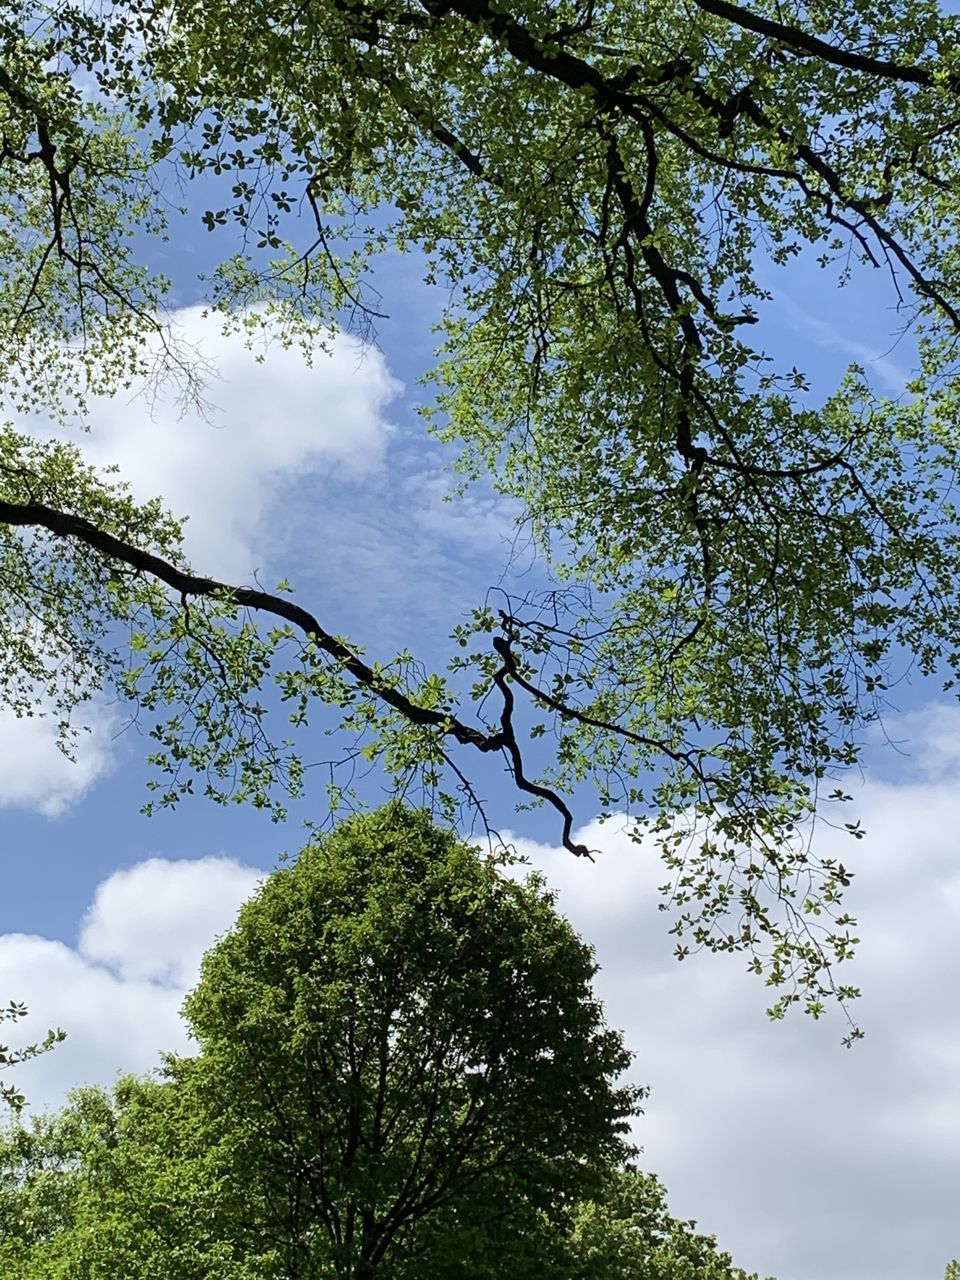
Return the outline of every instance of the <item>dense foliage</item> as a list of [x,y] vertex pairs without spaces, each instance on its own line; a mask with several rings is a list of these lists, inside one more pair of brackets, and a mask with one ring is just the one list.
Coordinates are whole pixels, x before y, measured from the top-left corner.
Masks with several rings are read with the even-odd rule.
[[[114,388],[143,366],[144,334],[157,328],[164,284],[138,268],[129,231],[163,234],[165,172],[200,178],[212,198],[205,222],[227,245],[211,298],[235,324],[259,323],[271,306],[288,337],[310,341],[339,320],[368,333],[375,318],[370,273],[382,248],[417,246],[450,299],[431,412],[439,435],[458,443],[465,482],[482,475],[516,499],[556,582],[547,594],[483,611],[460,630],[452,672],[424,677],[409,654],[371,660],[283,594],[239,589],[186,571],[172,523],[155,507],[139,508],[63,446],[48,448],[8,430],[0,443],[0,632],[5,654],[0,691],[21,712],[47,698],[68,727],[81,701],[110,681],[156,716],[158,801],[172,804],[199,774],[211,796],[278,806],[304,783],[298,754],[271,725],[260,688],[270,672],[300,725],[316,700],[339,709],[369,755],[408,786],[415,777],[447,810],[475,751],[502,754],[522,797],[554,806],[565,845],[578,854],[565,793],[590,780],[602,807],[624,807],[655,827],[669,868],[680,944],[747,950],[758,973],[816,1015],[835,988],[829,966],[852,950],[851,919],[838,904],[850,872],[810,846],[808,820],[836,798],[891,681],[910,669],[955,680],[960,531],[952,490],[957,461],[957,22],[927,0],[842,5],[615,0],[321,0],[286,6],[135,0],[106,8],[5,6],[1,169],[0,334],[7,403],[35,402],[64,413],[89,384]],[[766,355],[765,312],[780,267],[793,259],[824,266],[826,281],[877,268],[917,353],[915,376],[900,398],[884,398],[857,367],[826,397]],[[167,342],[161,364],[188,372],[189,361]]]
[[556,913],[550,896],[536,880],[518,884],[457,839],[431,826],[427,818],[394,806],[347,822],[274,876],[241,912],[237,927],[205,957],[200,985],[185,1004],[201,1057],[180,1069],[226,1163],[224,1176],[243,1185],[274,1235],[290,1243],[284,1265],[296,1271],[299,1254],[360,1276],[386,1265],[402,1271],[408,1257],[428,1258],[432,1275],[454,1274],[467,1255],[481,1268],[508,1246],[520,1220],[557,1213],[571,1197],[588,1190],[623,1152],[625,1122],[634,1109],[636,1092],[612,1083],[629,1061],[619,1036],[605,1028],[589,984],[595,968],[590,951]]
[[[67,1276],[88,1280],[288,1280],[275,1237],[252,1242],[248,1233],[238,1248],[229,1200],[203,1163],[175,1156],[177,1126],[190,1124],[181,1112],[169,1118],[173,1100],[162,1084],[130,1078],[121,1082],[112,1094],[92,1087],[77,1091],[63,1109],[0,1135],[0,1266],[20,1280],[49,1280]],[[492,1262],[461,1256],[455,1275],[487,1280],[543,1277],[547,1280],[753,1280],[691,1222],[683,1222],[669,1215],[663,1188],[653,1176],[628,1165],[612,1170],[595,1196],[568,1205],[561,1229],[540,1219],[528,1222],[523,1240],[513,1239]],[[432,1257],[401,1274],[435,1276]]]
[[453,1279],[646,1280],[682,1275],[691,1280],[739,1280],[743,1275],[692,1225],[670,1219],[659,1184],[628,1165],[625,1131],[641,1092],[616,1082],[630,1059],[590,990],[594,960],[535,876],[522,882],[418,813],[394,806],[346,822],[270,877],[241,911],[236,926],[205,956],[200,982],[184,1007],[199,1048],[195,1058],[168,1058],[162,1079],[123,1079],[111,1095],[98,1088],[79,1089],[62,1112],[7,1129],[0,1143],[0,1271],[26,1279],[153,1280]]
[[[127,1078],[110,1094],[92,1087],[77,1091],[63,1109],[0,1135],[0,1267],[20,1280],[48,1280],[68,1276],[83,1280],[290,1280],[294,1273],[284,1268],[275,1238],[237,1245],[228,1200],[203,1163],[173,1156],[175,1127],[190,1120],[182,1114],[166,1120],[173,1099],[157,1083]],[[513,1240],[494,1261],[470,1269],[471,1254],[459,1259],[457,1275],[486,1280],[518,1280],[526,1275],[553,1280],[751,1280],[712,1239],[669,1214],[663,1189],[654,1177],[628,1165],[612,1171],[596,1195],[568,1206],[561,1229],[540,1219],[529,1222],[523,1240]],[[429,1258],[401,1274],[436,1276]]]

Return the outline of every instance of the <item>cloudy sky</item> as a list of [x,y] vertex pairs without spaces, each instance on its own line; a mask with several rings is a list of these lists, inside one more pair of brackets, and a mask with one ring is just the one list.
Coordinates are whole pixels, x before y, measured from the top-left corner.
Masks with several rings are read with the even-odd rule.
[[[598,950],[600,993],[635,1054],[634,1076],[652,1090],[637,1132],[645,1164],[664,1178],[675,1213],[696,1218],[747,1268],[785,1280],[940,1280],[946,1260],[960,1253],[956,1190],[960,1182],[960,711],[922,687],[903,690],[903,714],[885,725],[901,751],[872,751],[855,800],[868,839],[838,849],[857,872],[850,898],[864,941],[847,977],[865,990],[857,1014],[867,1039],[847,1052],[840,1020],[766,1022],[767,991],[745,972],[742,958],[697,956],[677,966],[654,889],[663,877],[652,851],[631,841],[621,820],[599,827],[584,809],[580,839],[602,851],[596,865],[576,861],[550,845],[557,832],[545,815],[513,815],[508,789],[491,773],[485,782],[500,824],[560,891],[560,906]],[[176,316],[183,334],[216,368],[204,417],[135,395],[97,405],[83,447],[96,464],[115,462],[140,497],[160,493],[187,523],[187,547],[198,570],[240,581],[290,579],[331,630],[367,640],[373,656],[388,657],[404,644],[439,665],[451,626],[500,578],[511,553],[514,512],[483,491],[449,504],[447,458],[424,434],[411,408],[429,347],[430,302],[412,286],[409,266],[392,263],[382,283],[394,321],[383,324],[378,348],[342,338],[309,369],[296,354],[272,348],[263,364],[189,305]],[[16,1077],[35,1107],[58,1103],[71,1086],[153,1066],[160,1050],[186,1047],[178,1010],[202,954],[278,856],[303,841],[295,821],[280,829],[258,815],[188,802],[176,813],[142,819],[145,742],[107,699],[94,706],[75,764],[58,755],[45,721],[0,722],[0,834],[8,863],[0,915],[0,994],[28,1002],[34,1031],[62,1025],[68,1041]],[[886,390],[903,380],[902,355],[854,317],[842,325],[799,276],[777,314],[777,340],[793,361],[832,379],[850,359],[865,360]],[[868,290],[844,303],[877,317]],[[306,805],[323,804],[321,770]]]

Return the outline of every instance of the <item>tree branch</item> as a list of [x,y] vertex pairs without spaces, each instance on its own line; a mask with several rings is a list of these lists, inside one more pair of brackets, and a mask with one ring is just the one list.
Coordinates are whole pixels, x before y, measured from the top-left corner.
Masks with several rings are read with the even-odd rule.
[[505,666],[492,678],[503,698],[500,732],[489,733],[466,723],[449,712],[424,707],[381,677],[342,641],[324,629],[312,613],[284,597],[247,586],[239,587],[188,572],[167,560],[108,533],[84,517],[59,511],[39,503],[21,504],[0,500],[0,522],[12,526],[44,529],[55,536],[79,542],[106,557],[152,577],[176,591],[183,603],[190,598],[207,598],[281,619],[297,628],[310,641],[335,660],[356,682],[410,722],[483,752],[506,751],[514,781],[519,788],[551,805],[563,818],[562,846],[577,856],[590,856],[586,847],[571,841],[573,815],[558,793],[527,779],[512,720],[514,701]]
[[[800,56],[812,56],[833,65],[888,79],[929,87],[936,83],[933,74],[925,68],[897,63],[842,49],[796,27],[773,20],[724,0],[693,0],[702,11],[722,18],[742,28],[775,40],[788,47]],[[953,90],[957,88],[957,79],[952,76],[947,82]]]

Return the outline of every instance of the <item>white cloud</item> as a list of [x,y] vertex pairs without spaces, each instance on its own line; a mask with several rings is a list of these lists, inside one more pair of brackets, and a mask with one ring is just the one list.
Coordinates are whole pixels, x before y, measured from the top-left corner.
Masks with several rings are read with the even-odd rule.
[[208,857],[192,860],[150,859],[112,875],[100,885],[82,925],[77,948],[42,937],[14,934],[0,936],[0,971],[3,975],[3,999],[14,998],[27,1004],[31,1015],[7,1034],[14,1044],[40,1039],[48,1026],[61,1026],[69,1039],[46,1055],[11,1071],[6,1077],[25,1092],[33,1109],[60,1103],[68,1089],[82,1083],[112,1083],[119,1071],[143,1072],[156,1067],[161,1050],[184,1051],[189,1046],[179,1009],[186,992],[195,981],[202,952],[233,923],[237,910],[262,877],[262,873],[228,858]]
[[[199,306],[177,311],[172,322],[179,341],[211,368],[203,412],[183,405],[173,392],[153,398],[144,386],[134,387],[129,394],[94,399],[87,415],[90,432],[74,437],[91,463],[98,466],[118,465],[120,479],[127,481],[140,500],[160,496],[177,516],[187,516],[186,549],[200,573],[245,581],[277,550],[296,540],[299,514],[281,501],[290,483],[310,477],[317,486],[367,477],[381,465],[391,428],[383,414],[400,389],[379,353],[342,334],[333,341],[330,355],[319,352],[310,368],[298,349],[272,345],[263,350],[248,350],[241,335],[222,333],[222,317],[205,316]],[[33,423],[36,434],[47,434],[50,428]]]
[[635,1056],[634,1077],[653,1089],[636,1130],[644,1165],[664,1177],[675,1213],[698,1218],[744,1266],[786,1280],[939,1280],[947,1260],[960,1252],[956,1207],[960,1168],[960,989],[956,981],[960,932],[960,794],[948,769],[960,752],[960,718],[937,714],[917,718],[934,732],[917,755],[932,776],[899,786],[868,780],[857,801],[869,837],[860,845],[824,829],[821,842],[860,870],[848,895],[864,941],[841,977],[863,987],[855,1013],[868,1036],[849,1051],[842,1049],[840,1019],[815,1024],[797,1013],[784,1024],[768,1024],[763,1015],[771,993],[746,973],[743,957],[700,955],[676,964],[655,887],[665,878],[654,850],[632,842],[619,825],[591,823],[573,837],[603,851],[595,866],[530,841],[515,841],[559,891],[559,905],[582,935],[595,942],[602,970],[597,983],[610,1023],[623,1029]]
[[226,858],[208,857],[197,860],[173,862],[160,858],[147,859],[128,870],[118,871],[100,884],[82,924],[77,951],[85,961],[108,967],[124,981],[145,981],[185,991],[195,977],[203,953],[217,933],[232,921],[231,911],[250,894],[258,877],[251,869]]
[[86,794],[96,781],[107,773],[113,766],[112,738],[118,727],[114,715],[100,703],[92,702],[85,707],[83,717],[86,729],[80,732],[68,758],[57,746],[57,722],[54,716],[41,714],[19,718],[9,709],[0,709],[0,807],[32,810],[51,818],[60,817]]
[[[176,312],[173,323],[185,348],[193,348],[212,371],[205,412],[183,412],[174,395],[151,400],[141,385],[124,397],[94,399],[88,414],[90,433],[69,433],[95,467],[115,466],[140,500],[161,496],[173,513],[186,517],[186,549],[199,572],[243,583],[295,547],[314,559],[311,547],[300,547],[300,534],[316,495],[326,487],[327,537],[337,538],[336,520],[329,517],[339,489],[372,479],[381,465],[392,429],[383,414],[400,389],[379,353],[341,335],[333,342],[331,354],[319,352],[311,369],[298,352],[273,345],[260,352],[247,349],[240,335],[224,336],[220,320],[195,307]],[[20,807],[59,817],[112,767],[115,718],[96,704],[83,717],[90,732],[78,736],[73,763],[56,750],[56,721],[44,716],[21,719],[0,711],[0,807]],[[51,424],[34,420],[27,424],[36,435],[50,435]],[[301,487],[299,499],[290,499],[296,481]],[[272,586],[269,569],[263,584]]]
[[949,779],[960,780],[960,707],[953,703],[934,705],[884,721],[873,728],[872,739],[875,744],[893,747],[883,757],[887,773],[893,772],[897,779],[913,778],[931,782],[941,782]]

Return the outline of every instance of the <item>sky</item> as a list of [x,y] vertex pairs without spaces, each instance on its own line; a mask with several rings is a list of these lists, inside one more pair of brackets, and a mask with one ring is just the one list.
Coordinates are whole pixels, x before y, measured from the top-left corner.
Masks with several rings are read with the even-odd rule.
[[[856,1014],[867,1038],[846,1051],[840,1019],[766,1021],[767,990],[745,972],[744,958],[697,955],[678,965],[655,890],[663,875],[653,850],[631,840],[622,817],[599,826],[589,801],[580,804],[578,839],[601,851],[592,865],[555,848],[556,825],[548,814],[515,814],[509,786],[491,767],[480,778],[501,830],[558,890],[560,908],[598,951],[598,992],[634,1054],[633,1077],[652,1090],[635,1130],[643,1164],[665,1180],[674,1214],[697,1219],[745,1268],[783,1280],[939,1280],[948,1259],[960,1254],[956,1188],[960,1185],[960,710],[929,687],[905,687],[885,728],[896,749],[877,742],[852,790],[867,838],[859,843],[823,828],[821,852],[834,848],[856,872],[849,899],[864,941],[844,977],[865,991]],[[430,665],[442,666],[450,629],[506,572],[522,584],[536,568],[514,552],[514,508],[483,489],[450,503],[449,456],[427,437],[412,409],[430,348],[435,303],[417,283],[415,260],[388,261],[380,281],[391,317],[368,348],[344,335],[308,368],[296,353],[270,348],[262,364],[193,305],[188,284],[198,252],[184,240],[176,324],[216,368],[204,417],[136,394],[94,404],[83,449],[96,464],[116,463],[138,497],[160,496],[186,516],[187,551],[199,571],[239,582],[292,578],[302,599],[332,631],[356,637],[378,658],[408,646]],[[0,719],[0,836],[7,863],[0,913],[0,990],[31,1007],[25,1035],[59,1024],[67,1042],[12,1076],[36,1109],[61,1102],[70,1087],[156,1066],[159,1051],[188,1048],[178,1010],[205,948],[229,927],[240,904],[283,854],[304,842],[299,816],[323,817],[323,742],[318,743],[306,801],[284,827],[254,813],[187,800],[176,812],[143,818],[146,740],[106,696],[93,706],[75,763],[57,753],[49,721]],[[874,285],[826,297],[823,277],[794,272],[773,316],[774,345],[821,380],[833,380],[850,360],[866,361],[881,389],[902,388],[908,357],[890,344]]]

